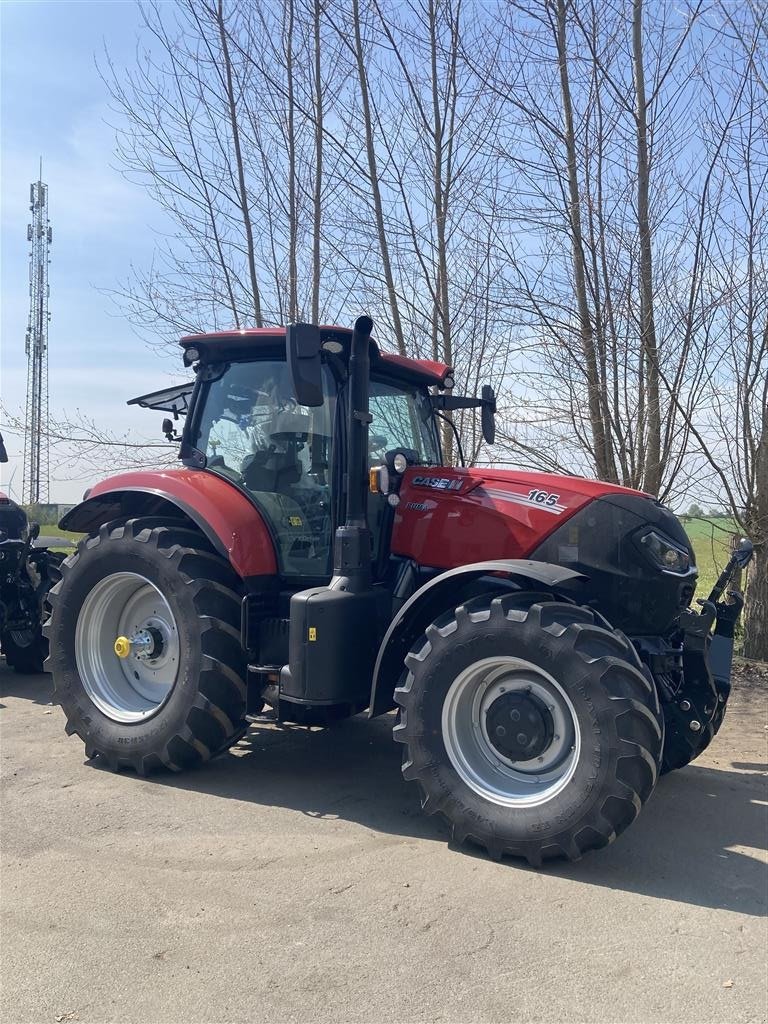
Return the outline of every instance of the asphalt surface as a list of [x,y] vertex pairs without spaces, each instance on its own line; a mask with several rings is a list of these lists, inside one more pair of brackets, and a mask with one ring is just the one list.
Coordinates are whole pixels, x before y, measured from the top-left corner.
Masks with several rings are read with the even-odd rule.
[[613,846],[576,864],[535,871],[513,861],[498,863],[449,846],[437,820],[422,817],[415,788],[400,779],[399,750],[390,738],[391,719],[357,719],[327,731],[255,726],[233,751],[194,773],[143,780],[85,764],[81,741],[65,737],[61,710],[51,706],[48,677],[18,677],[0,663],[0,724],[2,780],[2,1004],[4,1022],[505,1022],[762,1022],[768,1018],[767,729],[765,683],[737,692],[720,736],[699,763],[662,780],[640,818]]

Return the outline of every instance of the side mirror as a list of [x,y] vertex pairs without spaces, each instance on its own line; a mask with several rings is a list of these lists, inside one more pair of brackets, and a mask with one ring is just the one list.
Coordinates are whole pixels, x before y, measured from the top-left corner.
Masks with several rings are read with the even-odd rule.
[[164,418],[162,422],[162,431],[167,440],[170,442],[177,440],[175,435],[173,423],[170,418]]
[[321,338],[319,326],[310,324],[295,324],[287,326],[286,333],[287,360],[294,393],[298,403],[303,406],[314,407],[321,406],[324,400],[322,382],[321,353]]
[[0,463],[8,463],[8,457],[6,449],[4,443],[3,438],[1,433],[0,436]]
[[40,527],[39,523],[35,522],[29,522],[29,531],[28,535],[30,540],[33,542],[39,537],[40,533]]
[[495,427],[496,400],[494,389],[489,385],[483,385],[481,393],[481,399],[482,403],[481,412],[481,425],[483,437],[487,444],[492,445],[495,441],[496,432]]
[[733,553],[733,558],[739,569],[744,569],[748,565],[752,558],[753,554],[753,543],[747,538],[742,538]]

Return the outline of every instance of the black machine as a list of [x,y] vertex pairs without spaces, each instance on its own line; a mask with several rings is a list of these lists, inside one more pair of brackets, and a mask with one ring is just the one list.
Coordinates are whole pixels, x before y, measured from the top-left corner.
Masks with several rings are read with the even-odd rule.
[[[48,650],[48,644],[42,633],[42,625],[47,616],[46,599],[50,587],[60,578],[59,566],[64,556],[45,547],[35,547],[40,531],[38,524],[29,522],[26,511],[0,491],[0,651],[5,657],[6,663],[20,673],[41,673]],[[7,462],[7,452],[0,434],[0,462]]]

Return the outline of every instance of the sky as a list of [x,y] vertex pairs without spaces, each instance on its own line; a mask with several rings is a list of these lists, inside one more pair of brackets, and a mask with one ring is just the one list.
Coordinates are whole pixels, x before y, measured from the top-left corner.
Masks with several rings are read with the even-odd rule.
[[[28,316],[28,262],[29,184],[37,178],[40,156],[43,161],[43,181],[48,184],[50,219],[53,230],[50,273],[49,378],[51,417],[76,416],[78,409],[116,435],[160,440],[160,414],[125,406],[127,399],[185,379],[180,360],[149,347],[116,308],[108,293],[125,280],[132,264],[147,266],[153,251],[159,215],[142,188],[125,180],[114,165],[114,115],[95,63],[107,49],[117,64],[131,63],[139,34],[139,14],[134,1],[50,2],[0,0],[0,403],[10,415],[23,413],[26,387],[25,333]],[[20,500],[23,438],[2,427],[11,462],[0,467],[0,487]],[[66,479],[52,459],[50,501],[78,501],[93,478]]]

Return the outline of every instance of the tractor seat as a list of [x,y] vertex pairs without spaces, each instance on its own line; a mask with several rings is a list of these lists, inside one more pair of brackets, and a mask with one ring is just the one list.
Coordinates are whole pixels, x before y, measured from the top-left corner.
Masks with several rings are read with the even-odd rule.
[[290,452],[280,452],[271,447],[265,451],[260,451],[246,457],[243,462],[241,471],[245,485],[252,491],[279,493],[286,493],[301,480],[303,467],[296,453]]

